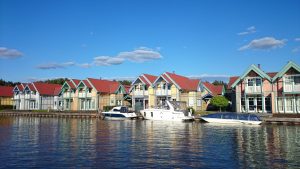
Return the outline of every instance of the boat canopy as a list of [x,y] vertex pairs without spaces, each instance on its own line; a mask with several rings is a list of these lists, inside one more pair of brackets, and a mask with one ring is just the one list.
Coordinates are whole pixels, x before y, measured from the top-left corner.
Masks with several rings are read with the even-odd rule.
[[203,117],[210,118],[228,119],[230,119],[244,120],[257,121],[261,121],[259,117],[257,115],[253,114],[248,114],[250,113],[244,114],[235,113],[229,112],[219,112],[221,113],[216,113],[203,116]]

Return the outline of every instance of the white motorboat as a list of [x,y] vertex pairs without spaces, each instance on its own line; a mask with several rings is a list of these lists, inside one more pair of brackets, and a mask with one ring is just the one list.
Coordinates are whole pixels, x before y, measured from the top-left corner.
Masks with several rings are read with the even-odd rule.
[[194,118],[191,114],[191,113],[186,111],[181,108],[183,106],[180,106],[180,102],[172,101],[165,101],[166,105],[162,107],[158,108],[154,108],[146,109],[140,111],[144,119],[151,120],[156,120],[175,121],[187,121],[194,120]]
[[117,106],[119,107],[115,107],[110,110],[111,111],[106,112],[102,112],[102,113],[104,117],[104,118],[113,119],[132,119],[137,118],[137,116],[135,112],[129,112],[128,107],[122,106]]
[[232,124],[237,123],[250,124],[254,124],[258,125],[262,123],[262,122],[258,116],[253,114],[246,114],[232,113],[224,112],[222,113],[218,113],[206,115],[201,117],[201,119],[207,122],[214,123],[228,123]]

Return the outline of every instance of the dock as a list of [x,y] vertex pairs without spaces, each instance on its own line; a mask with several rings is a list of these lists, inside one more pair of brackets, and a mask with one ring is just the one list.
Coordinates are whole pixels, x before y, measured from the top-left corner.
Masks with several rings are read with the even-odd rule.
[[0,116],[4,116],[15,117],[19,116],[28,117],[38,117],[55,118],[99,118],[103,119],[102,118],[101,114],[96,112],[97,111],[91,112],[36,112],[24,111],[20,112],[8,111],[3,111],[5,112],[0,112]]

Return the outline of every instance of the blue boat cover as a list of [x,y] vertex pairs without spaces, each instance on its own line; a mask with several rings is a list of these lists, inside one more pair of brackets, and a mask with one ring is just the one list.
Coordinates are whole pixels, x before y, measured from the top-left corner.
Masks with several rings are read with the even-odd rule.
[[202,117],[212,118],[229,119],[245,120],[256,121],[261,121],[259,117],[257,115],[253,114],[245,113],[244,114],[229,112],[219,112],[221,113],[216,113],[203,116]]

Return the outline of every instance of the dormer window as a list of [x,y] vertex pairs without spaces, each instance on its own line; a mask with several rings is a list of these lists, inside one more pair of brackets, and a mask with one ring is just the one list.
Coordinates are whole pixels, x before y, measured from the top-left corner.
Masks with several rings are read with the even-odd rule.
[[144,89],[147,91],[148,90],[148,86],[146,85],[144,85]]

